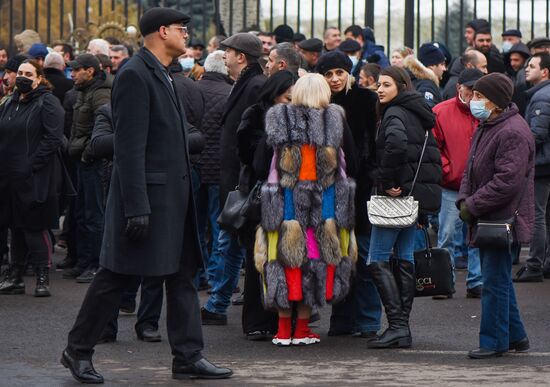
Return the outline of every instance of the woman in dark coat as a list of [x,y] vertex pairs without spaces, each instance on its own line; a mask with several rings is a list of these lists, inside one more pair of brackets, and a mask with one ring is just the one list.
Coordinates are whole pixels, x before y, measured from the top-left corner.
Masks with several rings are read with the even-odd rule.
[[[417,167],[420,171],[412,194],[419,203],[419,216],[438,213],[441,200],[441,189],[439,185],[442,173],[440,155],[432,130],[435,122],[433,114],[421,95],[413,90],[410,78],[404,69],[394,66],[382,70],[380,75],[378,93],[381,115],[381,120],[376,141],[376,162],[375,183],[378,193],[393,197],[408,196],[411,192],[411,188]],[[412,343],[409,321],[416,285],[413,254],[416,224],[405,228],[384,228],[374,225],[372,227],[368,261],[368,268],[378,289],[386,314],[389,326],[383,334],[367,343],[370,348],[410,347]],[[419,162],[425,140],[427,139],[426,149],[419,168]],[[392,249],[396,260],[395,264],[390,264],[389,260]]]
[[[276,73],[267,80],[260,95],[260,101],[245,110],[237,132],[238,146],[238,153],[241,163],[250,167],[251,172],[251,188],[258,178],[252,166],[254,159],[254,154],[260,143],[263,151],[267,136],[265,132],[265,116],[268,109],[278,103],[288,104],[290,100],[291,90],[298,77],[286,69]],[[261,286],[259,276],[254,266],[254,259],[248,254],[246,261],[246,272],[244,288],[244,301],[242,318],[243,332],[249,340],[262,340],[272,336],[277,331],[277,314],[264,309],[261,300]],[[250,235],[254,236],[254,231],[250,230]],[[252,253],[252,247],[246,251]],[[250,245],[250,241],[245,241]],[[268,164],[265,169],[269,168]]]
[[367,172],[372,169],[375,159],[375,144],[377,115],[376,110],[377,95],[372,91],[360,88],[351,75],[352,63],[348,56],[335,50],[320,57],[316,70],[323,75],[331,90],[331,103],[342,106],[346,114],[346,122],[351,131],[356,149],[357,160],[361,173],[357,173],[354,177],[357,185],[355,197],[356,221],[356,234],[360,258],[357,263],[357,274],[354,279],[354,285],[346,300],[332,307],[332,311],[329,332],[329,336],[352,334],[356,337],[372,338],[380,328],[381,306],[379,296],[366,268],[370,239],[370,225],[366,216],[366,203],[369,199],[372,189],[372,179]]
[[47,229],[59,228],[59,197],[63,190],[64,176],[64,168],[58,151],[63,142],[64,111],[59,101],[52,93],[41,66],[36,61],[28,60],[20,65],[16,80],[17,89],[11,98],[2,107],[0,114],[0,200],[0,226],[9,226],[12,230],[12,269],[9,276],[0,286],[0,294],[24,294],[25,286],[22,278],[28,256],[36,272],[36,287],[34,295],[38,297],[50,296],[49,287],[49,267],[51,263],[51,241]]
[[512,82],[504,74],[492,73],[479,79],[474,86],[474,95],[469,107],[473,115],[481,120],[472,143],[469,165],[462,180],[457,202],[462,220],[471,226],[471,241],[475,240],[478,219],[499,220],[514,218],[515,245],[510,248],[480,248],[483,281],[482,310],[479,339],[479,348],[469,352],[469,357],[477,359],[497,357],[510,350],[518,352],[527,352],[529,348],[529,341],[520,316],[511,277],[513,251],[518,249],[521,243],[529,243],[532,237],[534,218],[534,181],[535,147],[534,139],[529,127],[519,113],[515,104],[511,102],[514,88]]

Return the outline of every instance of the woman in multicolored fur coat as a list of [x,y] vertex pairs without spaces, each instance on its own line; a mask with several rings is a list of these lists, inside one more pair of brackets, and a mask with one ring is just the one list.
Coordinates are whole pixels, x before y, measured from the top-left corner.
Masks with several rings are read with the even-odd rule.
[[[270,109],[266,116],[267,144],[274,149],[269,176],[262,189],[262,222],[256,233],[255,252],[255,264],[264,281],[264,300],[266,308],[276,308],[279,313],[278,331],[272,342],[280,346],[313,344],[319,342],[319,335],[312,333],[308,327],[311,309],[328,303],[335,303],[344,298],[349,290],[351,273],[357,256],[357,247],[354,232],[354,204],[355,182],[346,175],[346,162],[343,149],[345,121],[343,108],[330,103],[331,90],[320,74],[308,74],[298,80],[292,91],[292,103],[288,105],[277,105]],[[292,305],[297,302],[297,316],[295,328],[292,333],[291,318]]]

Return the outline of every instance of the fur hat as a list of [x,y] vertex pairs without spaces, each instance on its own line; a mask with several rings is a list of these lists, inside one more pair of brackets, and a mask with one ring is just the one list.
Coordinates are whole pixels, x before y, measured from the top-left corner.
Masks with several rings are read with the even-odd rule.
[[353,66],[352,62],[346,54],[340,51],[332,51],[322,55],[319,59],[316,68],[316,72],[323,74],[332,69],[340,68],[345,70],[346,72],[350,73]]

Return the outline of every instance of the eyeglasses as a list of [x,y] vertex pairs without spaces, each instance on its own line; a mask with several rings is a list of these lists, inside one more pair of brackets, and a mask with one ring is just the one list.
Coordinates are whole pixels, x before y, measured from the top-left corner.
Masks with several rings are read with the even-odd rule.
[[175,28],[180,30],[182,34],[186,35],[187,33],[188,35],[188,28],[185,26],[178,26],[172,25],[167,28]]

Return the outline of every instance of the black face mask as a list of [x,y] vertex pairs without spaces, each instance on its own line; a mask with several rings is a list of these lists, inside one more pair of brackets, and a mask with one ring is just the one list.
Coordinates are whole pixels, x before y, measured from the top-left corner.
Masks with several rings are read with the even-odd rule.
[[32,86],[33,82],[33,80],[22,76],[18,76],[17,78],[16,76],[16,80],[15,84],[20,93],[26,94],[27,93],[33,90]]

